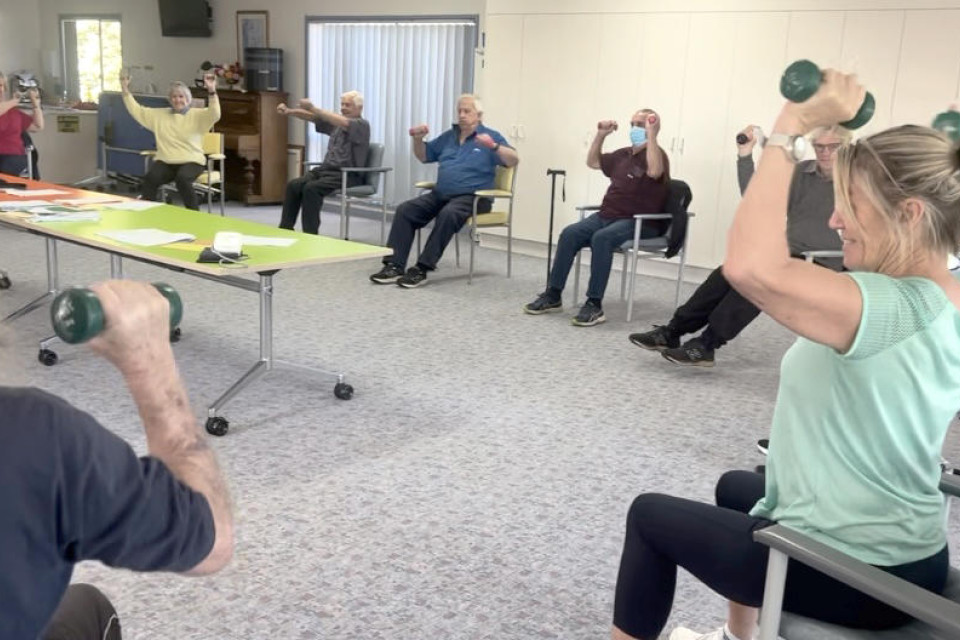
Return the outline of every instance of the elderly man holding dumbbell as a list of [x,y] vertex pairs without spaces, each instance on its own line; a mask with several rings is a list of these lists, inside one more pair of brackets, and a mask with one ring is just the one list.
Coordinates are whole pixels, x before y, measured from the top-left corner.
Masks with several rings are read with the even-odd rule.
[[[88,342],[92,349],[119,369],[137,406],[146,436],[148,455],[139,458],[129,445],[86,413],[62,399],[34,388],[0,386],[0,511],[5,515],[0,521],[0,634],[2,638],[86,639],[119,638],[115,612],[103,595],[88,586],[68,586],[75,562],[96,559],[108,565],[142,571],[170,571],[201,575],[215,572],[227,564],[233,551],[233,522],[226,486],[215,458],[192,411],[170,347],[170,304],[152,285],[130,281],[111,281],[92,287],[103,319],[102,331]],[[58,307],[54,322],[65,323],[73,309]]]
[[[667,193],[669,178],[669,162],[666,154],[658,145],[659,117],[653,109],[640,109],[630,119],[630,145],[609,153],[601,153],[606,138],[619,128],[616,121],[606,120],[598,123],[597,132],[588,152],[587,166],[601,170],[611,181],[599,211],[565,228],[560,235],[557,252],[545,291],[523,308],[526,313],[536,315],[562,311],[561,295],[577,253],[586,246],[592,247],[591,270],[586,302],[571,322],[576,326],[593,326],[605,321],[602,302],[611,269],[614,250],[633,238],[635,214],[661,212]],[[642,238],[662,235],[669,223],[669,219],[642,225]]]
[[[711,367],[715,365],[715,351],[734,338],[759,315],[759,309],[735,290],[725,279],[722,265],[715,269],[697,289],[687,302],[680,306],[666,325],[655,325],[652,330],[629,335],[630,342],[644,349],[659,351],[665,359],[678,365]],[[842,243],[837,233],[827,226],[834,207],[833,182],[833,163],[837,150],[852,139],[850,130],[839,126],[819,128],[806,138],[801,138],[794,152],[800,160],[796,166],[791,184],[787,216],[787,237],[792,256],[800,258],[805,251],[839,250]],[[741,194],[745,191],[754,171],[753,150],[763,132],[751,124],[737,135],[737,171]],[[840,258],[817,258],[818,263],[835,270],[843,268]],[[815,159],[803,160],[807,140],[811,141]],[[702,329],[702,333],[680,345],[680,337]]]

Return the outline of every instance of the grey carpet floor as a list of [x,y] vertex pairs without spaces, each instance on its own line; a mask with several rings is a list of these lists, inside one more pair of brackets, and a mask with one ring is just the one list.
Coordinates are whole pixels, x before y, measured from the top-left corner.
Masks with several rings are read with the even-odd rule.
[[[516,255],[512,279],[505,278],[505,254],[481,248],[473,286],[448,255],[425,287],[413,291],[372,285],[367,279],[377,260],[282,272],[276,277],[275,354],[293,363],[344,370],[357,392],[350,402],[334,399],[331,380],[280,370],[253,385],[225,408],[231,433],[212,441],[228,476],[238,523],[236,559],[228,569],[209,579],[137,574],[86,562],[77,568],[75,580],[96,583],[115,601],[128,638],[598,639],[608,637],[614,587],[627,507],[635,494],[652,490],[709,501],[717,477],[728,468],[751,468],[762,461],[753,443],[768,432],[782,355],[792,341],[788,332],[763,316],[720,352],[715,370],[681,369],[628,343],[627,334],[667,320],[672,310],[672,283],[642,277],[635,321],[628,325],[612,285],[606,324],[586,329],[571,326],[572,300],[563,314],[534,317],[521,314],[521,306],[542,289],[545,261]],[[257,358],[257,298],[250,293],[128,261],[127,276],[173,283],[185,301],[184,337],[175,349],[197,416]],[[61,363],[49,369],[37,363],[35,341],[50,332],[44,313],[40,311],[14,324],[18,340],[13,355],[22,382],[54,391],[86,410],[142,452],[146,448],[133,405],[117,373],[81,348],[59,347]],[[0,267],[10,270],[15,288],[0,294],[0,316],[32,298],[45,287],[42,240],[0,229]],[[683,623],[707,630],[722,621],[723,601],[682,572],[670,625]],[[64,284],[83,284],[107,277],[110,262],[104,255],[66,245],[60,250]],[[275,224],[277,208],[231,208],[230,214]],[[379,225],[357,219],[353,238],[375,242]],[[953,547],[960,541],[960,509],[955,509],[950,523]],[[955,429],[945,452],[960,461]],[[336,230],[336,218],[325,216],[323,231]]]

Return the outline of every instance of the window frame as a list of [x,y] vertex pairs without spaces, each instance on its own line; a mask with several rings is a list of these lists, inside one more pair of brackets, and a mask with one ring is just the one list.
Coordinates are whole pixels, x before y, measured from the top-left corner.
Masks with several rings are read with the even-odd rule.
[[106,90],[104,86],[103,49],[102,22],[117,22],[120,28],[121,40],[121,57],[123,48],[123,33],[122,18],[120,14],[108,14],[83,13],[79,14],[60,14],[58,18],[61,67],[63,71],[62,85],[64,96],[67,100],[81,100],[80,77],[80,71],[76,53],[76,28],[74,27],[74,37],[72,47],[68,47],[66,22],[89,21],[97,20],[100,25],[100,46],[101,58],[100,71],[101,91]]

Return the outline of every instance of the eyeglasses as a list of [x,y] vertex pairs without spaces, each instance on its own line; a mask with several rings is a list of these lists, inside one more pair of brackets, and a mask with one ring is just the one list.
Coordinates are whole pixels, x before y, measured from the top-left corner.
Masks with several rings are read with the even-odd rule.
[[842,145],[841,143],[819,144],[814,143],[813,147],[816,153],[828,152],[832,153],[838,150]]

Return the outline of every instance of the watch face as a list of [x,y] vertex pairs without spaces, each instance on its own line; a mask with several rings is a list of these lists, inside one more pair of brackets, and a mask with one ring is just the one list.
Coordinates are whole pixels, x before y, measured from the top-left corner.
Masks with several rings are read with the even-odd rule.
[[808,148],[808,143],[806,138],[802,136],[796,136],[793,140],[793,148],[792,150],[793,156],[798,163],[805,158]]

